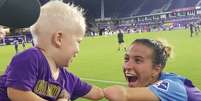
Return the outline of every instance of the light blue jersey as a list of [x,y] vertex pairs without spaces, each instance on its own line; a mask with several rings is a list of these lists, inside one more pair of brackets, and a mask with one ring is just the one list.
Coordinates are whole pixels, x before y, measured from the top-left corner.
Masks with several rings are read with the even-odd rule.
[[159,97],[161,101],[201,101],[201,95],[200,90],[196,88],[192,85],[191,81],[186,79],[185,77],[179,76],[175,74],[171,73],[161,73],[161,75],[159,81],[149,86],[149,88],[155,95]]

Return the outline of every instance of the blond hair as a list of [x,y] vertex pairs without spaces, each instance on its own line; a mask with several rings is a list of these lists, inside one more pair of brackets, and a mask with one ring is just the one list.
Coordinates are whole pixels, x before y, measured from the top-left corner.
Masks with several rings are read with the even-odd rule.
[[83,9],[80,8],[75,6],[75,5],[67,3],[67,4],[64,3],[60,1],[51,1],[41,7],[41,12],[39,18],[36,23],[32,26],[31,27],[31,32],[33,36],[34,40],[35,44],[36,43],[39,35],[49,34],[47,36],[51,36],[50,33],[51,34],[57,31],[63,31],[68,33],[66,34],[73,33],[77,33],[79,30],[79,33],[85,33],[86,29],[85,19],[83,15]]

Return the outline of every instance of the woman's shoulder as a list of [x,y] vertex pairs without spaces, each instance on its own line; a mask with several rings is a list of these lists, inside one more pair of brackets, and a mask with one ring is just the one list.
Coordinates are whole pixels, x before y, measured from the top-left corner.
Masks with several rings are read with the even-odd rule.
[[164,80],[176,82],[184,82],[185,79],[187,79],[183,76],[173,73],[163,72],[162,74],[161,72],[160,79],[160,80]]

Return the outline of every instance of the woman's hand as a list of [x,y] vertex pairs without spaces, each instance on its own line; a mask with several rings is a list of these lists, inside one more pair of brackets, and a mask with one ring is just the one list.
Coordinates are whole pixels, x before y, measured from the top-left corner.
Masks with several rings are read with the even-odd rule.
[[105,98],[109,100],[110,101],[127,101],[127,89],[125,88],[126,87],[120,86],[114,85],[116,86],[111,86],[104,89],[104,94]]

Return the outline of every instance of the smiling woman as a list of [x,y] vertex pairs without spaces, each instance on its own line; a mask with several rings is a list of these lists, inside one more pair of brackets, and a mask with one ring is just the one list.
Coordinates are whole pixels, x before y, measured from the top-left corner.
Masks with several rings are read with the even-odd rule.
[[138,39],[133,42],[131,48],[130,46],[125,56],[125,61],[123,66],[124,72],[126,77],[129,82],[129,86],[132,87],[137,87],[146,86],[153,83],[158,79],[161,72],[165,66],[168,58],[170,56],[171,48],[167,46],[165,46],[159,41],[143,39]]
[[163,72],[163,70],[166,65],[167,60],[170,55],[172,49],[168,46],[166,46],[160,41],[148,39],[136,39],[130,46],[127,51],[125,55],[123,67],[123,71],[128,82],[129,89],[121,86],[112,86],[104,89],[105,97],[111,101],[200,101],[201,97],[201,93],[199,89],[198,89],[193,85],[191,81],[184,77],[177,75],[173,73],[167,73]]

